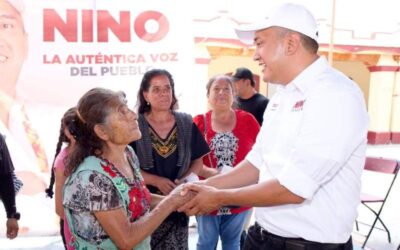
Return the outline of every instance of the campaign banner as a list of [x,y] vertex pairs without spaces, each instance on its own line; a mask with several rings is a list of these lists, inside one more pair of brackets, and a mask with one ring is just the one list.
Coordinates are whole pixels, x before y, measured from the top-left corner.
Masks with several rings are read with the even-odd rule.
[[[52,164],[60,131],[60,119],[65,111],[76,104],[79,99],[85,92],[94,87],[100,87],[125,91],[129,106],[134,107],[139,86],[144,73],[153,68],[160,68],[168,70],[174,78],[180,109],[184,111],[190,111],[197,86],[190,83],[192,77],[194,62],[194,40],[190,25],[191,19],[189,14],[182,11],[178,14],[175,6],[179,5],[182,10],[187,9],[184,2],[175,0],[166,1],[156,0],[136,1],[78,0],[36,0],[32,1],[12,0],[0,0],[0,108],[1,114],[0,133],[4,135],[14,164],[16,174],[23,181],[24,186],[17,196],[17,208],[21,214],[20,227],[20,235],[46,235],[58,233],[58,219],[54,210],[54,199],[46,198],[44,190],[48,186]],[[0,226],[2,236],[5,230],[3,222]]]

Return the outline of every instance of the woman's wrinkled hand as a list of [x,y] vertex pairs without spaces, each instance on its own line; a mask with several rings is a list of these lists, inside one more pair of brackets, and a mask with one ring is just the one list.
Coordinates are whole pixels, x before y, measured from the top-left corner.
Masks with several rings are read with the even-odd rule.
[[194,197],[195,193],[190,191],[184,193],[183,190],[184,185],[180,185],[173,189],[170,193],[166,198],[167,200],[174,209],[175,210],[182,206],[192,199]]

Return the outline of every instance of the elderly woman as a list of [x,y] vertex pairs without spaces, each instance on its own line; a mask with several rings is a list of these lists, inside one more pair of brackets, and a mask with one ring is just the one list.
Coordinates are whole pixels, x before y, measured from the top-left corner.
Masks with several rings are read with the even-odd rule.
[[[87,92],[79,101],[77,108],[77,119],[75,123],[74,133],[76,142],[67,159],[66,168],[69,176],[64,186],[63,199],[64,210],[70,229],[75,241],[75,249],[150,249],[148,236],[155,230],[162,221],[182,203],[187,202],[188,196],[180,197],[179,190],[171,193],[163,200],[156,196],[151,198],[140,173],[138,160],[133,150],[127,146],[129,142],[137,140],[141,137],[137,121],[137,115],[127,107],[123,93],[99,88],[95,88]],[[150,210],[158,200],[160,201],[154,209]]]
[[[131,145],[137,150],[143,177],[146,184],[151,192],[166,195],[176,188],[177,184],[193,173],[198,174],[202,167],[202,157],[209,152],[208,146],[196,125],[194,124],[191,116],[184,113],[176,112],[177,100],[175,94],[173,78],[168,71],[160,69],[154,69],[145,73],[141,83],[138,95],[138,102],[139,124],[142,134],[142,138]],[[169,216],[151,236],[151,246],[153,250],[158,249],[162,250],[169,249],[188,249],[188,217],[183,213],[174,213]]]
[[[258,122],[250,113],[232,108],[234,98],[233,87],[233,82],[229,76],[222,75],[218,75],[211,78],[206,87],[209,106],[211,110],[205,114],[197,115],[194,119],[195,123],[203,133],[206,140],[210,146],[211,152],[204,160],[205,166],[200,174],[204,179],[228,170],[243,160],[254,144],[260,128]],[[223,250],[240,249],[240,237],[247,213],[249,208],[241,207],[224,207],[210,214],[197,217],[199,237],[197,245],[197,250],[205,250],[214,249],[217,244],[219,235],[221,238]]]

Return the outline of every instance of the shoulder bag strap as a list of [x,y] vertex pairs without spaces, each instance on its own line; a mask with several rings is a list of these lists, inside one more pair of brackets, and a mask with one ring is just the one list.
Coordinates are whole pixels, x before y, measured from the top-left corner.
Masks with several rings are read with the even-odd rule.
[[[203,115],[204,121],[204,137],[207,143],[208,143],[207,140],[207,123],[206,114]],[[213,167],[213,163],[211,159],[211,152],[207,155],[209,160],[210,166],[211,168],[215,168]]]

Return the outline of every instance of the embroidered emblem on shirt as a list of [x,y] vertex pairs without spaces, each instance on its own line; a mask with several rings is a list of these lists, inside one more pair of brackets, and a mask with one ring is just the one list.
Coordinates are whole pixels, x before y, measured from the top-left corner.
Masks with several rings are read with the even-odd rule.
[[233,167],[233,163],[235,162],[236,154],[236,153],[238,149],[238,138],[231,132],[220,132],[215,134],[210,143],[210,148],[214,153],[214,157],[216,157],[217,161],[217,169],[221,169],[224,165],[227,165]]
[[292,109],[292,112],[295,112],[303,110],[303,105],[304,107],[305,100],[299,100],[301,101],[297,101],[294,105]]
[[156,150],[157,154],[164,158],[168,158],[171,154],[177,150],[177,129],[176,125],[175,125],[168,135],[166,139],[163,139],[160,137],[158,135],[151,127],[149,127],[150,137],[152,141],[152,145],[155,150]]

